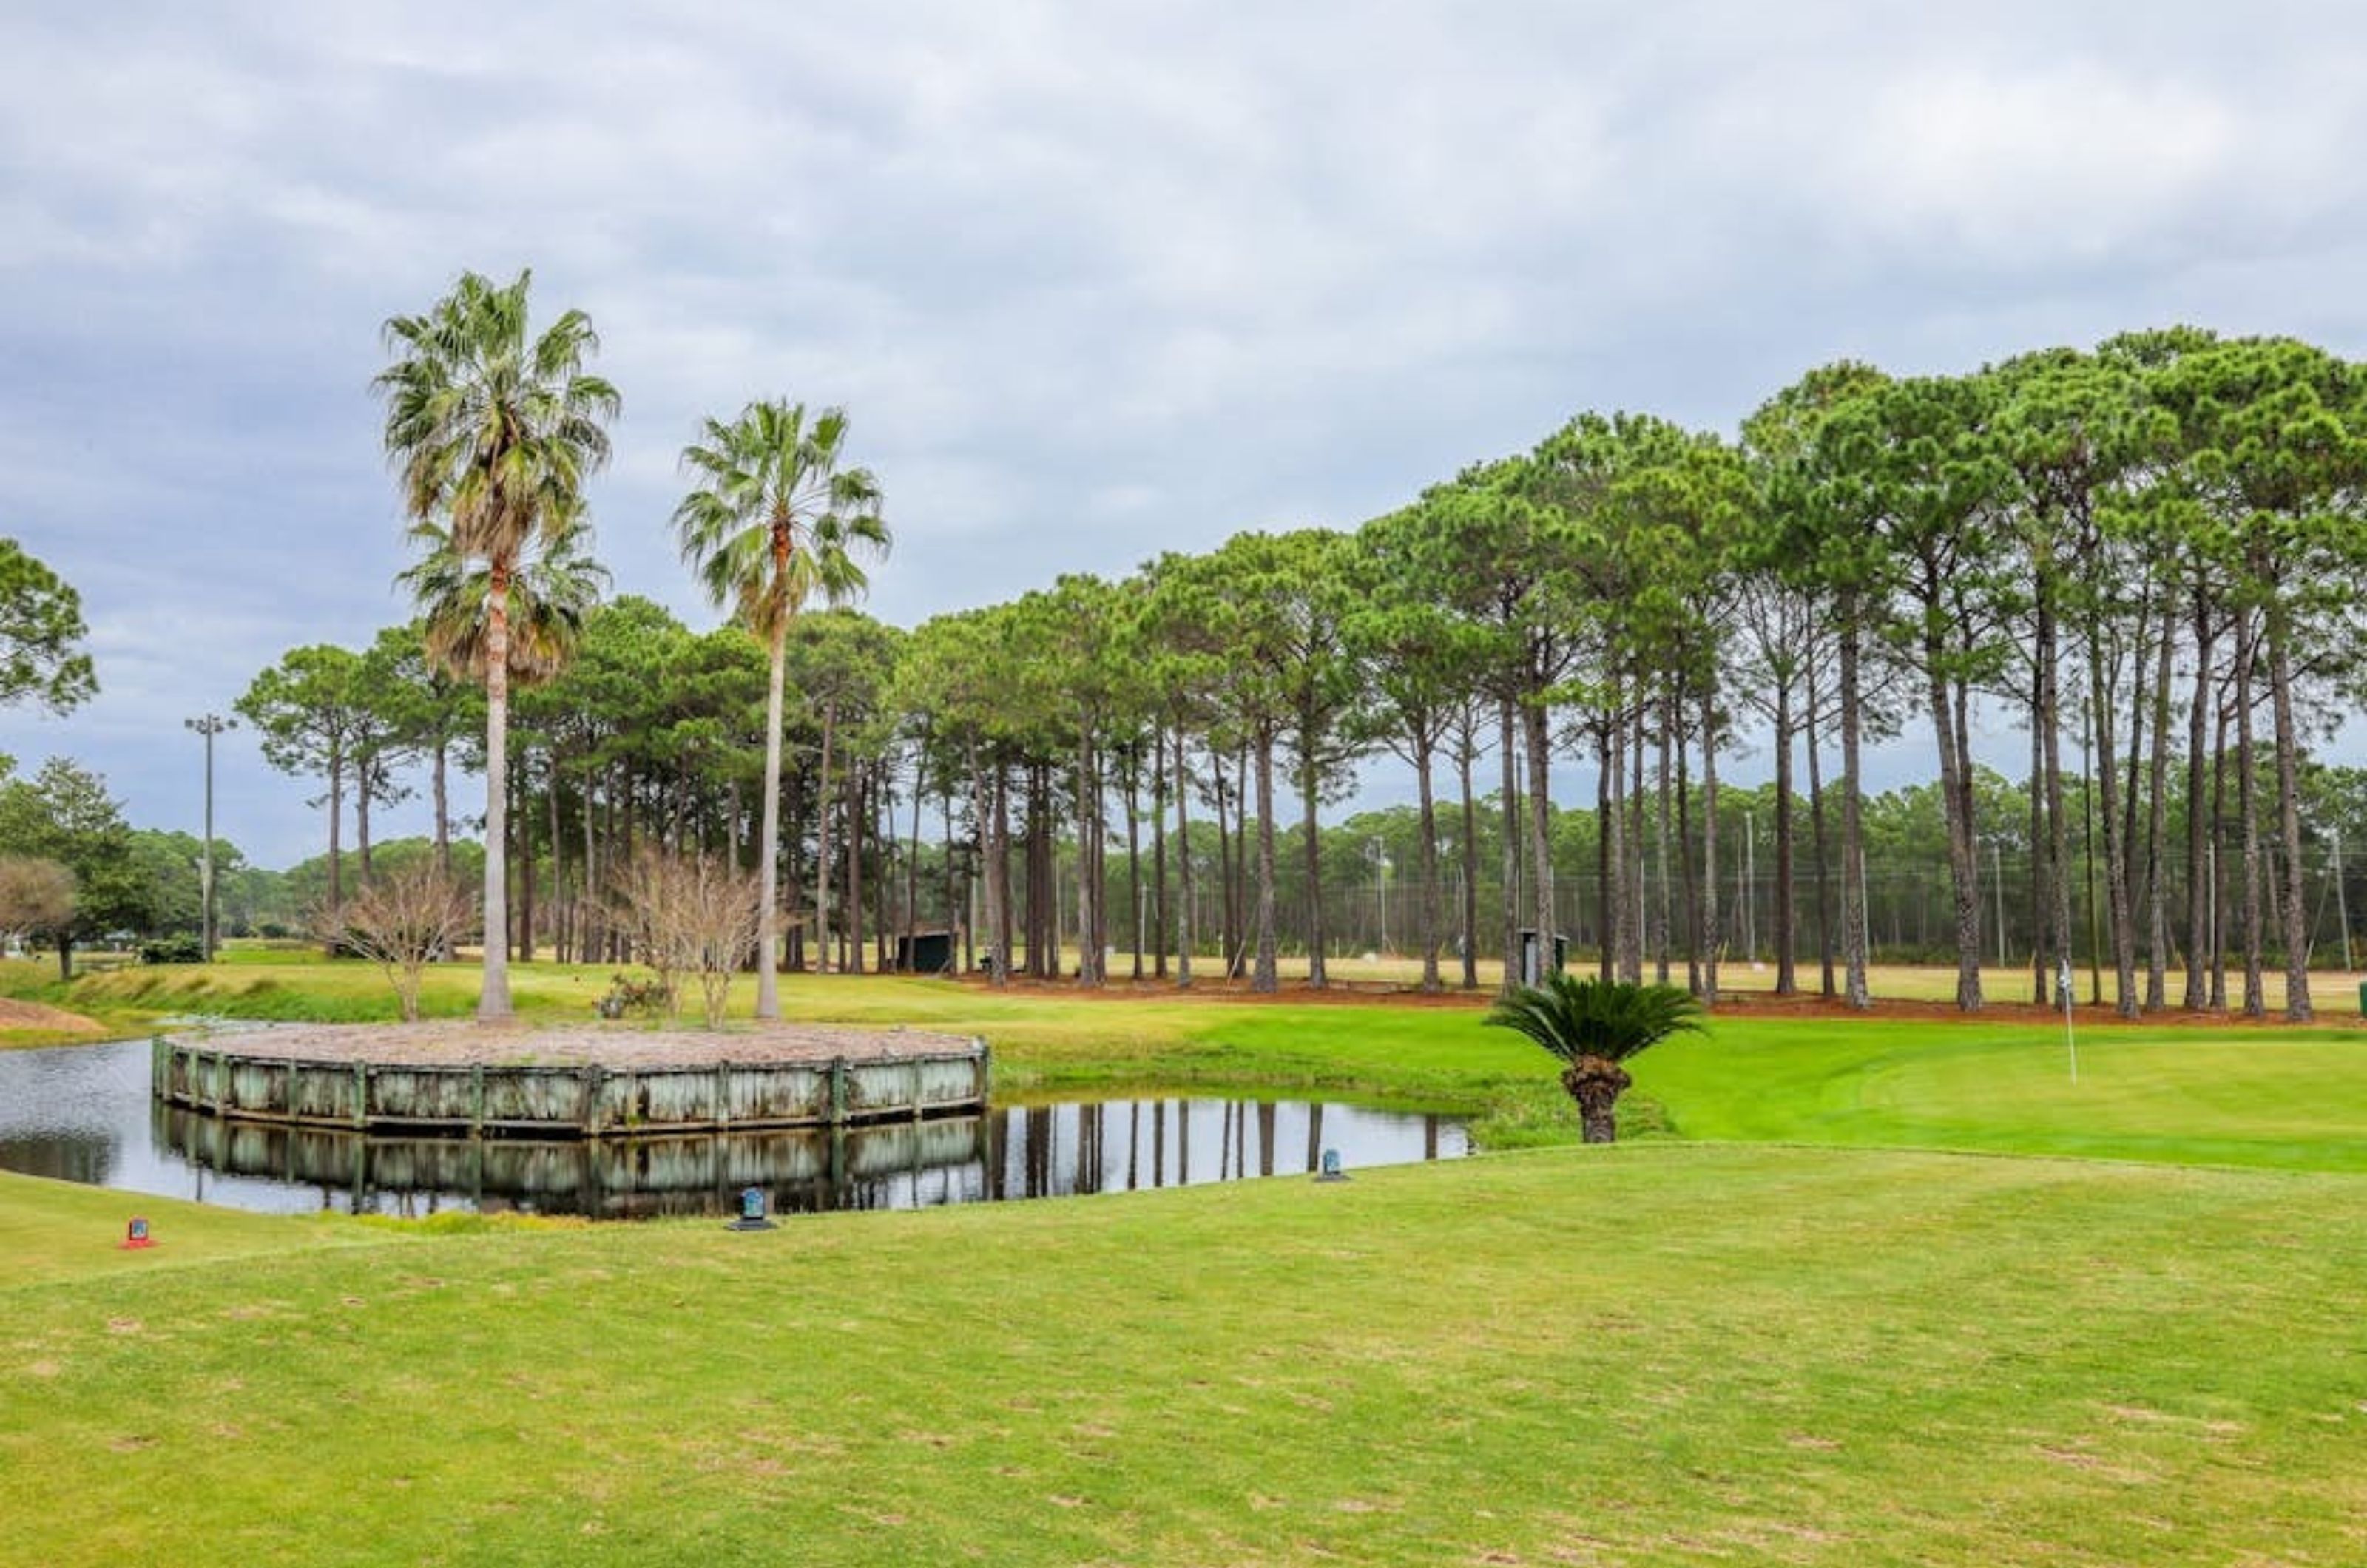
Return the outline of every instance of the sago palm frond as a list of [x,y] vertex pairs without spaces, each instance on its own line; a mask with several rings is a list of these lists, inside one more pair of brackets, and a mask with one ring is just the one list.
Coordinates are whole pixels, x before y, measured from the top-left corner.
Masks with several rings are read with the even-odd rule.
[[1484,1022],[1515,1030],[1566,1063],[1588,1056],[1620,1063],[1674,1033],[1700,1031],[1701,1003],[1685,990],[1672,986],[1643,985],[1555,973],[1541,985],[1523,987],[1492,1006]]

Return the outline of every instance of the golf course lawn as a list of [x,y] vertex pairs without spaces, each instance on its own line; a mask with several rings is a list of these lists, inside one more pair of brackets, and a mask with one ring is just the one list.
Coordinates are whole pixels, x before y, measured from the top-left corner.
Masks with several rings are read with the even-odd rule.
[[[755,1235],[700,1221],[640,1224],[272,1218],[142,1199],[160,1245],[120,1251],[126,1195],[0,1176],[0,1563],[552,1562],[1832,1563],[2340,1563],[2367,1560],[2367,1032],[2183,1026],[2082,1029],[2076,1085],[2060,1032],[2022,1025],[1729,1013],[1637,1060],[1618,1148],[1581,1149],[1548,1057],[1464,1007],[999,994],[940,982],[845,978],[785,984],[792,1014],[982,1032],[996,1045],[998,1085],[1042,1094],[1167,1082],[1331,1092],[1462,1108],[1498,1153],[1448,1164],[1034,1203],[798,1218]],[[297,964],[175,976],[193,1009],[266,978],[265,1001],[369,1013],[368,971]],[[166,1010],[133,973],[40,994],[56,1005]],[[540,964],[518,970],[521,1000],[555,1013],[595,977]]]

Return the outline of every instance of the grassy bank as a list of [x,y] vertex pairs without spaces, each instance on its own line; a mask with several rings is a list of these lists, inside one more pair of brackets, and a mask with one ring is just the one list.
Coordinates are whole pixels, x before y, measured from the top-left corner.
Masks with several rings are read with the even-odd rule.
[[[1625,1136],[2100,1156],[2171,1162],[2367,1171],[2367,1032],[2347,1023],[2305,1031],[2226,1022],[2131,1025],[2088,1018],[2080,1022],[2080,1079],[2073,1083],[2062,1030],[2052,1023],[1786,1012],[1745,1005],[1722,1010],[1705,1036],[1682,1037],[1638,1060],[1622,1119]],[[1415,1103],[1470,1114],[1481,1144],[1498,1149],[1572,1142],[1577,1123],[1545,1056],[1512,1033],[1480,1028],[1478,999],[1291,996],[1271,1000],[1222,990],[1083,993],[1062,987],[993,989],[931,977],[786,976],[784,1009],[793,1018],[864,1024],[896,1024],[985,1036],[996,1049],[998,1090],[1009,1096],[1199,1086]],[[24,990],[45,1001],[120,1018],[197,1011],[251,1018],[364,1021],[392,1017],[391,995],[369,966],[277,954],[206,967],[132,968]],[[513,968],[518,1008],[527,1018],[581,1019],[610,981],[607,968],[539,964]],[[431,975],[425,997],[430,1013],[462,1017],[474,1006],[475,971],[452,965]]]
[[[0,1563],[777,1561],[1061,1562],[2102,1563],[2354,1561],[2367,1500],[2354,1319],[2367,1269],[2352,1233],[2367,1185],[2367,1032],[2209,1026],[2085,1029],[2076,1084],[2059,1030],[2027,1023],[1788,1015],[1740,1008],[1639,1059],[1617,1150],[1550,1148],[1439,1166],[1024,1205],[804,1218],[753,1237],[707,1222],[614,1227],[270,1218],[0,1177]],[[1461,1004],[990,991],[935,980],[807,976],[784,987],[793,1016],[985,1034],[1004,1091],[1063,1093],[1156,1084],[1340,1094],[1465,1108],[1497,1148],[1575,1137],[1549,1059]],[[299,958],[94,976],[40,998],[102,1011],[376,1019],[391,1011],[374,973]],[[527,1015],[578,1017],[608,972],[530,964],[515,972]],[[164,1243],[144,1254],[114,1247],[135,1201]],[[473,974],[436,975],[431,1010],[466,1012]],[[2151,1163],[1988,1157],[2094,1153]]]
[[437,1236],[282,1221],[253,1222],[289,1251],[258,1254],[219,1216],[158,1204],[159,1250],[130,1259],[85,1234],[112,1218],[44,1183],[0,1179],[0,1225],[73,1265],[0,1292],[0,1560],[10,1563],[501,1562],[1442,1562],[2161,1563],[2355,1560],[2367,1475],[2358,1465],[2356,1179],[1871,1153],[1664,1146],[1556,1151],[1365,1174],[1339,1188],[1297,1180],[1039,1204],[803,1220],[760,1237],[698,1224]]

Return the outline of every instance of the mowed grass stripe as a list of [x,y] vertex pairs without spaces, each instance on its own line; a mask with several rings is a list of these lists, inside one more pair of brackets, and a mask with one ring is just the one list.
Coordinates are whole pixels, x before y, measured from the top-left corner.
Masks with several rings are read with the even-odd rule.
[[[1664,1146],[1511,1155],[1453,1166],[1365,1172],[1338,1188],[1299,1181],[911,1214],[814,1217],[753,1238],[708,1224],[468,1234],[90,1278],[12,1291],[0,1356],[0,1562],[2152,1562],[2356,1561],[2367,1504],[2356,1307],[2364,1286],[2358,1179],[1919,1155]],[[46,1202],[46,1184],[7,1183],[7,1203]]]
[[1635,1064],[1637,1092],[1658,1102],[1674,1133],[1689,1138],[1954,1148],[2306,1169],[2367,1171],[2367,1033],[2347,1031],[2121,1027],[2081,1033],[2076,1082],[2062,1032],[2019,1025],[1727,1018],[1716,1022],[1708,1038],[1680,1037]]

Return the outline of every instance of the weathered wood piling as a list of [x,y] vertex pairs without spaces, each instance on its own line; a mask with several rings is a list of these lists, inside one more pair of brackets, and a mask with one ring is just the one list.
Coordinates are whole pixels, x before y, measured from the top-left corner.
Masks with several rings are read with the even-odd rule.
[[366,1055],[273,1054],[267,1032],[223,1040],[160,1036],[154,1041],[153,1091],[163,1102],[224,1118],[340,1129],[526,1138],[585,1138],[854,1125],[975,1111],[987,1102],[991,1062],[982,1039],[846,1031],[840,1054],[702,1061],[633,1059],[629,1038],[616,1058],[551,1062],[375,1059]]

